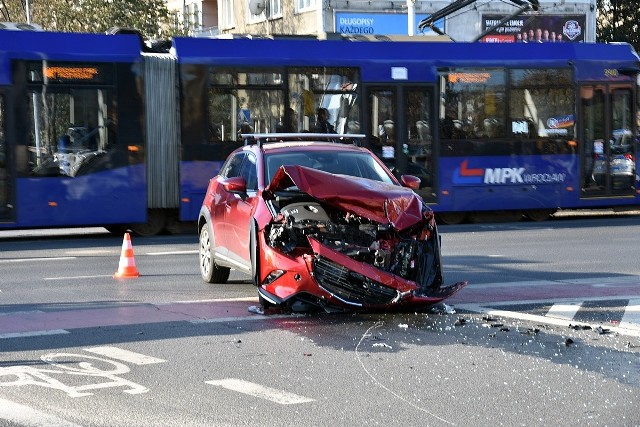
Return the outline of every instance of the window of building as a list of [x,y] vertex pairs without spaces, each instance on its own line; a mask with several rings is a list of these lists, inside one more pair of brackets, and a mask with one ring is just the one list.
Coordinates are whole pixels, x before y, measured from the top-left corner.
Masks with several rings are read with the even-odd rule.
[[282,16],[282,9],[281,0],[269,0],[268,5],[268,15],[269,19],[281,18]]
[[221,16],[220,28],[226,29],[235,27],[234,8],[234,0],[220,0]]
[[295,0],[295,11],[296,13],[301,12],[303,12],[315,9],[316,4],[316,0]]

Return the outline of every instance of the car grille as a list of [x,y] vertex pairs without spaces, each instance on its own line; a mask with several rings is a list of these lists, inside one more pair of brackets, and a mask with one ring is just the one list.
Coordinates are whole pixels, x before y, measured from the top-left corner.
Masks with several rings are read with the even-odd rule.
[[359,305],[379,305],[392,303],[397,296],[397,291],[352,271],[347,268],[322,257],[318,257],[314,260],[313,267],[313,271],[315,279],[322,288],[344,301],[348,303]]

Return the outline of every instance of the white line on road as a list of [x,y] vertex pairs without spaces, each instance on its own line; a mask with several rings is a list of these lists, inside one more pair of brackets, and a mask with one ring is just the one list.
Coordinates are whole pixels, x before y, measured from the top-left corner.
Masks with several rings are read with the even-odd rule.
[[18,315],[22,315],[39,314],[44,312],[40,310],[29,310],[27,311],[16,311],[12,312],[0,313],[0,316]]
[[197,254],[199,250],[186,250],[184,251],[176,251],[156,252],[151,252],[145,254],[147,255],[153,256],[162,255],[187,255]]
[[120,360],[138,365],[142,365],[160,363],[166,362],[166,360],[122,349],[116,347],[104,346],[102,347],[85,348],[84,351],[90,352],[111,358]]
[[640,299],[630,299],[628,303],[624,314],[622,318],[619,326],[623,328],[629,328],[636,329],[640,331]]
[[70,260],[78,258],[76,257],[45,257],[41,258],[33,258],[11,259],[0,259],[0,263],[13,263],[32,262],[53,261],[66,260]]
[[[556,326],[568,327],[575,323],[571,320],[562,319],[519,312],[514,311],[500,310],[476,304],[457,304],[454,308],[495,316],[539,323],[544,324],[548,324]],[[636,325],[631,328],[620,326],[616,327],[607,327],[610,331],[618,333],[624,336],[629,336],[640,337],[640,328]],[[600,325],[595,324],[589,324],[593,329]],[[580,324],[587,324],[586,322],[580,322]],[[515,302],[511,302],[513,305]]]
[[101,275],[91,276],[77,276],[55,277],[43,277],[42,280],[67,280],[86,279],[96,279],[100,277],[113,277],[113,275],[111,274],[99,274]]
[[40,336],[51,335],[64,334],[68,334],[69,331],[62,329],[55,329],[51,330],[33,331],[14,333],[10,333],[0,334],[0,339],[13,338],[18,338]]
[[46,277],[42,279],[45,280],[52,281],[55,280],[66,280],[83,279],[100,278],[109,277],[113,277],[113,275],[90,275],[86,276],[77,276],[55,277]]
[[229,378],[220,380],[206,381],[207,384],[209,384],[222,387],[226,389],[246,394],[271,401],[282,405],[308,403],[316,400],[309,398],[267,387],[239,379]]
[[574,318],[576,314],[581,307],[581,303],[575,302],[574,303],[564,304],[554,304],[547,312],[546,316],[551,317],[570,320]]
[[79,425],[36,410],[30,407],[13,402],[0,398],[0,421],[5,420],[11,423],[27,427],[80,427]]

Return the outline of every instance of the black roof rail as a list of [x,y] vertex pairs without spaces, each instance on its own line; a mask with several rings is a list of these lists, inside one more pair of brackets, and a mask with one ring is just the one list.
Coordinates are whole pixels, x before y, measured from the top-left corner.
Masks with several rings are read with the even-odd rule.
[[322,133],[315,133],[304,132],[300,133],[244,133],[240,135],[246,145],[256,144],[261,148],[265,143],[288,142],[286,141],[323,142],[348,143],[359,146],[361,141],[365,138],[365,134],[344,134]]

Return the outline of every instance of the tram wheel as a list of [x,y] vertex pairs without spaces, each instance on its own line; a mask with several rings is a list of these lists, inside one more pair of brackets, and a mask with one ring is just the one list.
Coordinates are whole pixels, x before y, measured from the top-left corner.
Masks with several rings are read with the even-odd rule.
[[127,230],[126,226],[122,225],[107,225],[103,227],[112,234],[117,235],[123,235],[126,231]]
[[532,221],[538,222],[547,220],[552,215],[557,211],[554,209],[536,209],[532,210],[525,211],[525,216]]
[[139,236],[145,237],[157,235],[165,229],[166,223],[166,216],[164,211],[159,209],[150,209],[147,214],[147,223],[132,224],[130,228],[133,233]]
[[498,223],[517,222],[521,220],[523,216],[523,211],[477,211],[469,214],[469,218],[471,222],[476,223]]
[[452,225],[459,224],[465,221],[467,216],[466,212],[444,212],[436,214],[437,222],[447,225]]

